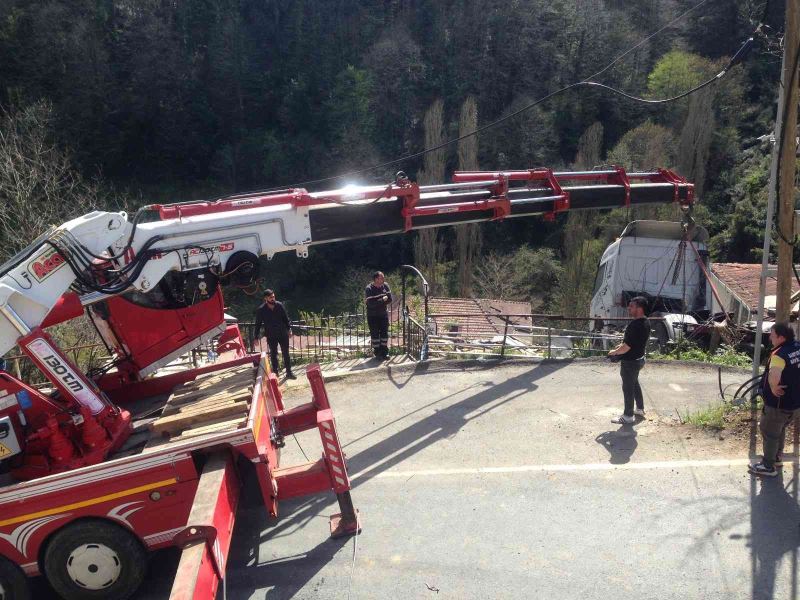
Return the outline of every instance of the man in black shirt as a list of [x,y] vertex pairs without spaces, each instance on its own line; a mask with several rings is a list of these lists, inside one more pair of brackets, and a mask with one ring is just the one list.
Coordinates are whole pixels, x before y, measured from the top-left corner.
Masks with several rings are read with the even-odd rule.
[[642,391],[638,379],[639,372],[644,365],[646,345],[650,335],[650,325],[645,313],[647,306],[647,301],[644,297],[638,296],[630,300],[628,307],[628,313],[633,319],[626,328],[622,344],[610,351],[607,355],[620,358],[620,370],[624,400],[624,414],[612,420],[613,423],[624,424],[634,424],[636,416],[644,417],[644,404]]
[[278,373],[279,369],[277,349],[280,343],[284,365],[286,369],[286,378],[296,380],[296,376],[292,373],[289,349],[289,339],[292,335],[288,315],[282,303],[276,300],[275,292],[267,288],[264,293],[264,302],[256,311],[255,327],[252,339],[258,339],[259,332],[263,324],[270,354],[270,360],[273,372]]
[[388,360],[388,333],[389,319],[387,309],[391,302],[392,298],[389,286],[385,282],[385,275],[380,271],[376,271],[373,275],[373,282],[367,286],[365,292],[367,312],[367,318],[374,355],[380,360]]

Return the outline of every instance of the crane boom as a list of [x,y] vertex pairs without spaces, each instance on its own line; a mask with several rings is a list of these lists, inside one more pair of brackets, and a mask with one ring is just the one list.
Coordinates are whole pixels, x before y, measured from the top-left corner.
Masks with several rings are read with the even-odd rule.
[[[58,454],[61,470],[101,459],[123,443],[129,433],[130,414],[110,400],[134,397],[157,369],[202,342],[217,337],[240,356],[246,352],[237,326],[226,326],[220,283],[226,278],[257,274],[258,258],[292,250],[305,258],[311,245],[466,223],[532,216],[554,219],[557,214],[571,210],[608,209],[655,203],[674,203],[689,211],[694,202],[693,185],[669,170],[629,173],[619,167],[595,171],[557,172],[545,168],[520,171],[457,172],[451,183],[419,186],[401,173],[387,186],[349,186],[331,191],[311,192],[301,188],[236,195],[212,201],[143,206],[130,220],[125,212],[92,212],[48,231],[0,268],[0,355],[18,345],[60,392],[56,401],[1,372],[0,392],[19,394],[31,400],[25,416],[33,427],[23,473],[36,473],[43,453]],[[101,337],[115,355],[113,371],[91,378],[78,371],[43,328],[81,315],[86,308]],[[62,432],[81,437],[81,445],[92,452],[59,454],[70,447]]]

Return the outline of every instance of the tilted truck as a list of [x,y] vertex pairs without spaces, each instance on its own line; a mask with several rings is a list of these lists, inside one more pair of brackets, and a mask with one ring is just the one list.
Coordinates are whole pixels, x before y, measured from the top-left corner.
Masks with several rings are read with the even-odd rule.
[[707,245],[709,238],[707,230],[695,224],[687,228],[679,222],[641,220],[628,223],[618,239],[606,248],[598,265],[590,308],[590,316],[595,319],[593,327],[597,331],[609,332],[624,329],[626,316],[628,303],[632,297],[643,296],[650,302],[650,316],[658,318],[653,323],[653,334],[661,348],[686,336],[694,336],[712,316],[713,307],[712,292],[706,276],[710,269]]

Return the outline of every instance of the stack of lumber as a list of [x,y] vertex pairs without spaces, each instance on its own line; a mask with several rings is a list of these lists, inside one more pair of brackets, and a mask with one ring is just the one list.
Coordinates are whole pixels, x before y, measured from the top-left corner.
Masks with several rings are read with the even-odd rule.
[[211,433],[216,433],[240,428],[246,423],[256,372],[255,368],[251,363],[216,373],[209,373],[176,389],[170,396],[160,417],[149,425],[153,435],[147,448],[170,441],[176,441]]

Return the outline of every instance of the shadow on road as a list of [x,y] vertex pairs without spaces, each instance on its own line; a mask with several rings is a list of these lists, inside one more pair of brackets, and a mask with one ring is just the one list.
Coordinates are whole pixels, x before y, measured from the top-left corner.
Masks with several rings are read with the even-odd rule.
[[[780,597],[794,600],[798,599],[798,548],[800,544],[800,508],[798,504],[798,478],[800,474],[797,463],[787,461],[777,477],[760,479],[751,476],[750,489],[750,522],[751,530],[749,544],[751,551],[751,600],[776,600],[775,592],[777,571],[780,562],[788,555],[790,570],[789,595]],[[751,407],[751,420],[749,457],[754,460],[762,455],[759,444],[758,423],[761,415],[753,403]],[[787,446],[793,448],[793,455],[798,456],[798,424],[795,420],[793,441],[787,441]],[[785,485],[784,478],[790,478]]]
[[[781,598],[797,598],[796,579],[797,553],[800,542],[800,509],[796,499],[784,485],[783,476],[761,481],[758,492],[751,500],[751,535],[749,543],[753,562],[752,585],[752,600],[774,600],[775,596],[775,588],[777,567],[787,553],[792,566],[791,594]],[[797,468],[793,467],[794,475],[788,485],[796,490]]]
[[[234,590],[237,598],[265,588],[272,588],[266,593],[266,598],[291,598],[331,561],[348,540],[327,540],[301,555],[259,562],[258,551],[260,545],[270,539],[292,534],[312,521],[321,519],[320,513],[331,504],[331,496],[326,494],[282,503],[280,508],[284,515],[270,527],[263,510],[253,513],[249,519],[237,519],[236,532],[239,547],[249,548],[245,553],[231,556],[229,566],[231,576],[228,591]],[[452,437],[466,424],[509,402],[537,389],[536,381],[571,363],[570,360],[551,363],[540,363],[525,372],[494,385],[489,385],[472,395],[425,417],[348,459],[348,472],[359,475],[353,480],[356,507],[358,503],[357,487],[439,441]]]
[[601,445],[609,452],[610,456],[609,462],[612,464],[625,464],[629,462],[638,445],[637,437],[637,433],[632,424],[630,425],[622,425],[615,431],[607,431],[600,434],[595,438],[596,442]]

